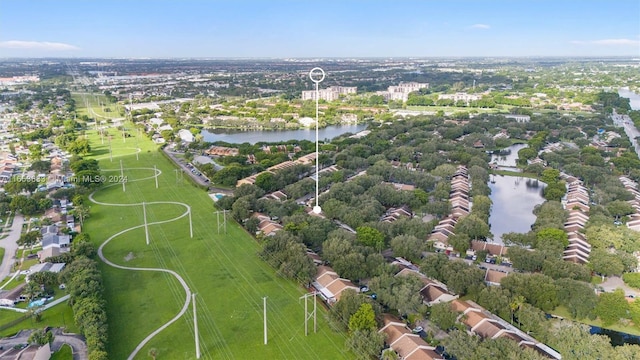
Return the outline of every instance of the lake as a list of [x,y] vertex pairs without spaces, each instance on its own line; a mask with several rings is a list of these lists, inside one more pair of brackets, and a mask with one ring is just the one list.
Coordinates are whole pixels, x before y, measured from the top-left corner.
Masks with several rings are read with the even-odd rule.
[[637,94],[631,91],[627,88],[620,88],[618,91],[619,96],[627,98],[631,99],[630,100],[630,105],[633,110],[640,110],[640,94]]
[[492,234],[494,235],[493,242],[502,244],[502,240],[501,236],[505,233],[512,232],[525,233],[529,231],[536,218],[532,211],[536,205],[543,203],[545,200],[542,195],[542,191],[547,185],[537,180],[522,177],[491,175],[491,180],[489,184],[491,191],[490,197],[493,203],[489,220]]
[[516,167],[516,162],[518,158],[518,151],[529,146],[526,144],[514,144],[501,151],[509,151],[510,153],[502,155],[503,154],[492,154],[490,163],[495,163],[499,166],[508,167]]
[[[202,133],[205,142],[211,142],[222,141],[230,143],[249,143],[254,144],[260,142],[280,142],[292,140],[304,140],[315,141],[316,137],[315,128],[307,128],[309,129],[289,130],[252,130],[246,131],[231,129],[213,129],[203,130]],[[326,139],[330,140],[345,133],[356,133],[366,129],[368,124],[356,124],[352,125],[334,125],[319,129],[318,133],[318,137],[321,141]]]

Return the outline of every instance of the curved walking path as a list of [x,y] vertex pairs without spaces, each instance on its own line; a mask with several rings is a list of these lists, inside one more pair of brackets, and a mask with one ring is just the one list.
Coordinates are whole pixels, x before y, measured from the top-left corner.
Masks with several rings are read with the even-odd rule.
[[[103,249],[111,240],[127,232],[137,229],[146,227],[144,223],[123,230],[111,236],[100,245],[97,252],[100,259],[108,265],[119,269],[135,271],[149,271],[164,272],[173,275],[180,283],[185,291],[185,301],[182,308],[174,317],[151,333],[140,342],[129,356],[127,360],[132,360],[143,347],[154,337],[184,315],[188,309],[191,299],[191,291],[186,282],[179,274],[172,270],[160,268],[140,268],[124,266],[113,263],[104,256]],[[99,189],[89,195],[89,200],[96,204],[107,206],[126,207],[160,204],[172,204],[186,207],[186,211],[182,214],[174,218],[166,220],[148,223],[147,226],[168,223],[182,218],[189,215],[191,211],[191,207],[185,203],[170,201],[161,201],[125,204],[102,202],[94,199],[94,195]],[[148,170],[155,171],[155,175],[148,177],[139,179],[135,179],[127,182],[142,181],[156,178],[162,173],[160,170],[152,168],[125,168],[128,170]],[[121,183],[115,183],[101,188],[103,189],[114,186],[119,186]],[[120,169],[106,169],[102,171],[120,171]]]

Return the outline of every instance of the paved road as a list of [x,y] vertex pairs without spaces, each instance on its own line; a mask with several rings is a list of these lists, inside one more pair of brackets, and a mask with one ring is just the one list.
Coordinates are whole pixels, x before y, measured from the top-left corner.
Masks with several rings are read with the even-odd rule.
[[184,162],[179,159],[175,156],[176,153],[170,151],[163,147],[162,151],[163,151],[170,157],[172,161],[176,164],[188,175],[198,184],[209,187],[210,183],[209,182],[205,182],[205,178],[200,176],[198,176],[191,172],[192,169],[188,168]]
[[5,250],[4,257],[0,266],[0,282],[11,273],[11,270],[14,263],[14,256],[18,248],[17,241],[20,238],[22,227],[24,220],[23,216],[19,214],[16,214],[13,220],[9,235],[5,238],[0,241],[0,247],[3,247]]
[[[53,351],[58,351],[65,343],[71,346],[74,360],[88,360],[88,353],[86,344],[82,336],[75,334],[69,334],[63,333],[61,329],[51,329],[54,334],[54,340],[51,347]],[[12,348],[14,346],[28,343],[28,339],[32,331],[33,330],[24,330],[10,338],[0,339],[0,346],[2,346],[6,349]]]
[[612,276],[607,278],[604,282],[598,285],[606,292],[612,292],[619,288],[623,290],[626,296],[633,296],[640,299],[640,291],[626,285],[621,278],[616,276]]
[[640,131],[636,128],[631,119],[628,115],[621,115],[614,112],[611,117],[615,125],[619,126],[624,128],[625,132],[633,146],[637,154],[640,154],[640,146],[636,138],[640,135]]

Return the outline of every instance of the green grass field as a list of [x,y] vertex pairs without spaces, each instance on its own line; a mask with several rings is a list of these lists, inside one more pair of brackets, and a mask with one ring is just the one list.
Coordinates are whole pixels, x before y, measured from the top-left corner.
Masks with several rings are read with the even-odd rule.
[[[260,247],[254,239],[230,219],[227,225],[228,234],[218,234],[213,203],[206,193],[188,184],[187,180],[177,182],[173,164],[155,150],[155,145],[149,140],[138,139],[141,149],[138,161],[133,150],[134,139],[128,137],[127,142],[112,141],[114,157],[112,162],[97,134],[89,132],[92,149],[96,151],[102,169],[113,169],[118,171],[105,171],[105,175],[119,174],[121,159],[125,168],[124,174],[128,179],[125,193],[119,184],[99,190],[94,197],[97,201],[115,204],[134,204],[157,201],[175,201],[191,205],[193,224],[193,239],[189,235],[188,216],[165,224],[149,226],[150,245],[146,245],[144,229],[138,228],[116,237],[104,247],[104,255],[111,261],[122,266],[167,268],[179,273],[196,296],[202,358],[280,359],[353,358],[344,349],[345,335],[331,331],[324,318],[324,309],[319,307],[317,332],[304,336],[304,304],[298,300],[305,290],[295,284],[277,276],[272,268],[257,257]],[[166,273],[117,269],[101,262],[105,286],[109,320],[109,356],[114,359],[125,359],[146,336],[176,315],[185,302],[185,293],[175,277]],[[193,312],[191,307],[184,316],[150,341],[135,357],[146,360],[149,349],[156,348],[160,358],[177,359],[195,359]],[[84,229],[98,245],[117,232],[143,224],[143,209],[141,205],[121,207],[91,204],[91,214]],[[146,204],[147,222],[168,220],[184,214],[185,207],[172,204]],[[267,296],[268,344],[263,345],[263,298]],[[158,179],[158,190],[153,179],[134,181],[152,176],[154,164],[162,173]]]
[[[77,112],[79,116],[86,115],[90,118],[102,121],[115,118],[124,117],[120,114],[121,106],[117,104],[109,104],[107,100],[106,96],[100,94],[82,93],[73,93],[72,96],[76,103]],[[111,111],[106,111],[108,109]]]
[[64,344],[60,349],[52,355],[51,360],[72,360],[73,358],[72,348],[68,345]]
[[[72,333],[79,333],[78,329],[75,325],[73,319],[73,311],[66,301],[46,310],[41,313],[41,321],[36,322],[35,318],[27,319],[11,327],[0,332],[0,337],[11,336],[24,329],[32,329],[43,328],[47,326],[56,327],[62,327],[66,328],[66,331]],[[8,310],[0,309],[0,325],[5,324],[16,319],[21,318],[25,314]]]

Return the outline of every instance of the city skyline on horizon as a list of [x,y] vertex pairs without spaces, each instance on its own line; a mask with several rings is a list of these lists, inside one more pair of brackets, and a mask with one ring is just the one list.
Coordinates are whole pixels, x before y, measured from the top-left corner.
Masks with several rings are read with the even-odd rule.
[[[581,2],[547,0],[518,2],[504,0],[492,1],[405,1],[401,2],[348,0],[344,1],[330,1],[322,6],[306,1],[196,1],[114,1],[107,3],[64,0],[59,2],[45,1],[32,8],[24,2],[3,1],[0,5],[0,58],[200,59],[243,59],[434,58],[524,58],[547,57],[640,57],[640,2],[618,1],[613,7],[609,1],[594,0]],[[315,16],[318,10],[325,10],[326,16]]]

